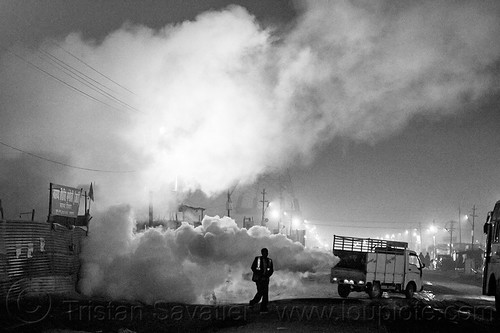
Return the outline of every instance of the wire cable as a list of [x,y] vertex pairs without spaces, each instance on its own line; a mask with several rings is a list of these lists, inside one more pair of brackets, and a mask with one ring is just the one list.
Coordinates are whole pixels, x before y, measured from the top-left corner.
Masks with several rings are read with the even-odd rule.
[[93,67],[76,56],[72,53],[61,46],[60,44],[53,42],[54,46],[55,45],[66,53],[74,58],[95,72],[112,82],[123,89],[130,93],[134,95],[136,95],[135,93],[112,79],[99,71]]
[[129,170],[124,171],[114,170],[108,170],[89,168],[85,167],[81,167],[65,163],[50,159],[33,153],[28,152],[19,148],[14,147],[10,145],[0,141],[0,145],[2,145],[9,148],[28,155],[42,160],[63,166],[81,170],[96,172],[109,173],[133,173],[137,171]]
[[114,106],[103,101],[95,97],[76,87],[59,78],[45,70],[19,55],[11,51],[3,46],[0,46],[2,48],[17,58],[21,60],[30,66],[47,75],[53,79],[73,90],[80,93],[89,98],[108,107],[118,111],[123,112],[123,110],[115,107]]
[[[51,61],[51,65],[54,66],[70,77],[78,81],[92,90],[105,97],[110,99],[114,101],[122,106],[137,112],[141,113],[141,111],[127,103],[116,97],[104,89],[106,89],[112,92],[117,93],[110,88],[94,79],[65,62],[54,55],[44,50],[40,50],[39,53],[45,55]],[[43,61],[47,62],[47,60],[39,56]]]

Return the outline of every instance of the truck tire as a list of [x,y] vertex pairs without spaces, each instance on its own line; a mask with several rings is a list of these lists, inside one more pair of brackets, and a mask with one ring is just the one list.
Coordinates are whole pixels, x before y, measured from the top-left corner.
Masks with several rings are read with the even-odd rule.
[[380,282],[376,281],[369,287],[368,293],[370,298],[379,298],[382,296],[382,292]]
[[350,292],[350,286],[345,284],[339,284],[338,287],[338,294],[343,298],[347,298]]
[[416,290],[416,287],[414,283],[413,282],[409,282],[407,286],[406,285],[405,294],[406,298],[409,299],[413,298],[414,294]]

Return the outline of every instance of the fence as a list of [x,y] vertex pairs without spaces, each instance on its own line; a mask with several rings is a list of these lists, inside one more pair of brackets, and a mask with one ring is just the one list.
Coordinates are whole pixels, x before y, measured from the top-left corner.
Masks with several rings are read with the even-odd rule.
[[66,293],[74,291],[78,278],[80,266],[79,258],[82,240],[86,235],[86,229],[81,227],[70,228],[55,223],[51,224],[46,222],[0,220],[0,295],[14,296],[20,293]]

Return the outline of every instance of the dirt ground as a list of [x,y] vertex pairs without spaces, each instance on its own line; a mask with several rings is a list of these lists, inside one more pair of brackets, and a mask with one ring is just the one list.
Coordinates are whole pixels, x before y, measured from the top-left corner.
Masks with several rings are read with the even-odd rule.
[[[1,304],[1,330],[7,332],[119,332],[123,333],[140,332],[347,332],[488,332],[497,331],[499,322],[492,319],[495,313],[491,306],[491,300],[474,294],[480,293],[480,280],[441,272],[430,272],[424,275],[428,290],[409,300],[398,294],[385,294],[382,299],[372,300],[364,293],[353,293],[346,299],[340,298],[336,291],[336,285],[330,284],[328,272],[322,272],[303,278],[303,288],[272,296],[269,306],[270,312],[262,315],[257,307],[251,307],[246,304],[225,304],[205,305],[158,302],[154,304],[136,303],[84,298],[78,295],[68,296],[42,296]],[[453,293],[474,298],[473,304],[466,299],[454,297]],[[443,291],[443,297],[438,300],[430,296]]]

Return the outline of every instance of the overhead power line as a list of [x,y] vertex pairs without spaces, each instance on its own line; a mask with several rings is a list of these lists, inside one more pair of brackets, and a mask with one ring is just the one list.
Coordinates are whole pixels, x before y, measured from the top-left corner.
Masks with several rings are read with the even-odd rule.
[[[123,112],[124,110],[116,107],[106,102],[99,99],[67,82],[44,69],[25,58],[1,45],[0,47],[17,58],[31,67],[41,72],[50,77],[58,82],[79,93],[91,99],[108,107],[118,111]],[[140,111],[136,109],[134,110],[140,112]]]
[[348,229],[352,228],[363,229],[376,229],[393,230],[397,230],[414,229],[412,228],[395,227],[389,226],[390,227],[384,226],[374,226],[366,225],[368,226],[350,225],[345,225],[341,226],[337,225],[321,225],[324,226],[329,226],[333,228],[344,228]]
[[[117,93],[102,83],[101,83],[84,73],[52,54],[44,50],[40,50],[39,53],[45,55],[51,61],[51,65],[55,66],[59,70],[63,71],[67,75],[90,89],[103,96],[119,104],[124,107],[137,112],[141,112],[140,110],[134,107],[111,94],[110,92]],[[39,58],[46,62],[47,60],[41,57]],[[105,91],[107,90],[111,92]]]
[[92,70],[108,80],[125,90],[134,95],[136,95],[135,93],[119,83],[115,81],[109,77],[93,67],[69,51],[64,48],[59,44],[54,42],[55,45],[69,55]]
[[[308,221],[306,225],[316,226],[320,226],[336,228],[360,228],[375,229],[398,230],[405,230],[420,229],[417,222],[397,223],[399,224],[403,224],[403,226],[394,226],[395,222],[387,221],[388,222],[372,221],[335,221],[320,223]],[[366,223],[363,225],[354,225],[351,223],[357,223],[355,222],[362,223]],[[386,225],[381,225],[379,224],[386,223]]]
[[133,173],[137,171],[128,170],[124,171],[116,170],[109,170],[90,168],[77,166],[61,162],[54,160],[35,154],[26,151],[12,146],[3,142],[0,141],[0,145],[2,145],[9,148],[28,155],[45,161],[63,166],[76,169],[95,172],[108,173]]
[[[37,54],[41,60],[53,66],[61,72],[102,96],[124,107],[129,111],[142,112],[132,106],[109,93],[108,91],[115,92],[110,88],[87,75],[47,51],[42,50],[37,52],[50,60],[45,59]],[[123,112],[124,110],[106,102],[75,86],[20,55],[1,45],[0,48],[4,50],[29,66],[39,71],[76,92],[94,101],[102,104],[118,111]],[[71,168],[94,172],[113,173],[132,173],[137,171],[131,170],[122,171],[118,170],[108,170],[76,166],[51,159],[17,148],[1,141],[0,144],[11,149],[28,155],[48,162]],[[132,92],[90,66],[72,54],[68,51],[57,45],[61,49],[110,81],[129,92],[133,94]]]
[[[406,221],[374,220],[342,220],[330,221],[312,220],[308,220],[309,225],[310,224],[319,225],[324,225],[343,224],[348,225],[353,223],[364,224],[368,223],[371,224],[399,224],[405,226],[413,225],[417,225],[422,222],[414,221]],[[408,230],[408,227],[404,228]]]

